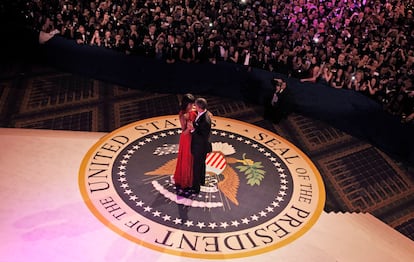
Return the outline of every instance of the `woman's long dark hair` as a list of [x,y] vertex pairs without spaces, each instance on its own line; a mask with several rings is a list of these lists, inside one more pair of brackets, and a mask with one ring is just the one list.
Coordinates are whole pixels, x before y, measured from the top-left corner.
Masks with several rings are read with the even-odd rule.
[[189,93],[184,95],[181,101],[180,110],[184,110],[183,111],[187,110],[188,104],[193,103],[195,102],[195,98],[191,93],[190,95]]

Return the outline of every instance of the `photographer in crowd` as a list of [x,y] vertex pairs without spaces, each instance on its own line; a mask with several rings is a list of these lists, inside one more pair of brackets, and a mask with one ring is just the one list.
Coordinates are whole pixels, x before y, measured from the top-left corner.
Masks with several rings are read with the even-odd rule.
[[288,115],[293,111],[292,106],[290,94],[287,85],[286,81],[280,78],[272,78],[271,83],[274,88],[274,90],[272,94],[267,95],[264,102],[265,105],[264,118],[273,121],[273,123],[279,123],[283,119],[287,118]]

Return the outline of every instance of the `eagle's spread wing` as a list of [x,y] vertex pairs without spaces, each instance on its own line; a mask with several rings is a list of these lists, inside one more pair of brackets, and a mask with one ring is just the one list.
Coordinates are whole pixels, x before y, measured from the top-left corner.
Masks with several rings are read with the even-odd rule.
[[224,177],[224,179],[218,183],[218,187],[228,199],[236,205],[238,205],[237,194],[240,182],[240,180],[236,172],[229,166],[227,166],[223,171],[222,173]]
[[177,158],[176,158],[167,162],[163,165],[152,171],[146,172],[145,175],[170,175],[174,174],[176,166],[177,160]]

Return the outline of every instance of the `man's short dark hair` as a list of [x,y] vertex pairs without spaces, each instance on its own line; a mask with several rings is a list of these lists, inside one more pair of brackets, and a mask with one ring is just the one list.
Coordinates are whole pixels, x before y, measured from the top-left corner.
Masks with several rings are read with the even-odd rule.
[[197,98],[195,102],[196,105],[202,109],[206,109],[207,107],[207,100],[204,98]]

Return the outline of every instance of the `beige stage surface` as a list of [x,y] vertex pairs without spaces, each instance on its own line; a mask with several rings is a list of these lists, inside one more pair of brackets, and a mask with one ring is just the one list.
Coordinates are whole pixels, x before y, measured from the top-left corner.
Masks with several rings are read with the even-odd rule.
[[[0,144],[3,150],[0,155],[1,177],[0,195],[2,203],[0,209],[1,232],[0,261],[138,261],[203,261],[203,259],[196,259],[166,254],[149,249],[120,236],[101,223],[90,211],[84,202],[79,190],[78,179],[79,168],[83,158],[92,145],[106,134],[100,133],[15,129],[0,129]],[[292,243],[278,249],[259,255],[230,260],[235,261],[414,261],[414,243],[369,214],[328,214],[323,212],[316,224],[306,233]]]

